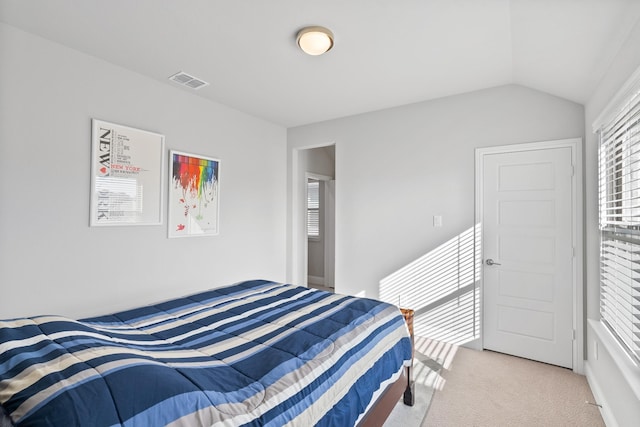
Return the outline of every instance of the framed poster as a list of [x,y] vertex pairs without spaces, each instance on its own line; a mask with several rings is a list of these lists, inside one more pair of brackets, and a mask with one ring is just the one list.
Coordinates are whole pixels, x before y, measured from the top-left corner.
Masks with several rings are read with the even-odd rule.
[[90,226],[153,225],[162,224],[164,152],[164,136],[159,134],[93,119],[92,124],[91,189]]
[[171,150],[170,155],[169,199],[168,232],[169,237],[209,236],[218,234],[219,220],[220,174],[220,160]]

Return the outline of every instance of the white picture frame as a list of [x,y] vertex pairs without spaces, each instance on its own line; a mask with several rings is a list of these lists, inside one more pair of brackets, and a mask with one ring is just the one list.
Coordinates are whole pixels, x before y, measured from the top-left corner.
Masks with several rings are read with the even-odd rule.
[[91,181],[90,212],[90,227],[112,226],[155,225],[162,225],[164,169],[164,135],[104,121],[92,118]]
[[168,224],[168,238],[206,236],[214,236],[219,234],[220,190],[220,160],[215,158],[171,150],[169,157]]

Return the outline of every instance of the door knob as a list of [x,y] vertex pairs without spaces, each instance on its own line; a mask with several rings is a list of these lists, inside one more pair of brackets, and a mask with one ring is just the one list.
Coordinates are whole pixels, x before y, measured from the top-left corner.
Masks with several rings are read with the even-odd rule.
[[488,259],[485,261],[486,265],[490,266],[495,265],[502,265],[499,263],[497,263],[492,260],[494,259]]

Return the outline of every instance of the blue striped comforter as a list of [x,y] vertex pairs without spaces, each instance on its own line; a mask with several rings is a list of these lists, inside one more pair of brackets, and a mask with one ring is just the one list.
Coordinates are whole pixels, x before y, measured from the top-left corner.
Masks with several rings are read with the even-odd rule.
[[179,299],[115,314],[78,321],[56,316],[44,316],[0,321],[0,403],[17,426],[211,426],[259,426],[310,425],[345,426],[355,425],[383,387],[394,380],[411,358],[411,345],[403,318],[396,307],[374,300],[332,294],[311,289],[266,281],[249,281]]

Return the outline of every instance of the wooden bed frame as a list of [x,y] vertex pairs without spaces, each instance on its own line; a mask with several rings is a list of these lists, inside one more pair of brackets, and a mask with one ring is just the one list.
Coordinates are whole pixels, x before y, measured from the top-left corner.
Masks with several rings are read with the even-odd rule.
[[357,427],[381,427],[403,395],[404,405],[413,406],[415,401],[413,374],[413,361],[415,349],[413,325],[414,309],[400,309],[407,324],[411,340],[412,349],[411,364],[404,369],[399,379],[394,383],[389,385],[373,406],[359,423]]
[[414,391],[414,382],[411,380],[412,376],[412,367],[406,367],[403,371],[400,377],[397,381],[389,385],[385,391],[378,399],[374,405],[360,422],[357,427],[381,427],[392,411],[395,406],[399,403],[400,398],[404,396],[403,401],[405,405],[413,406],[415,400]]

